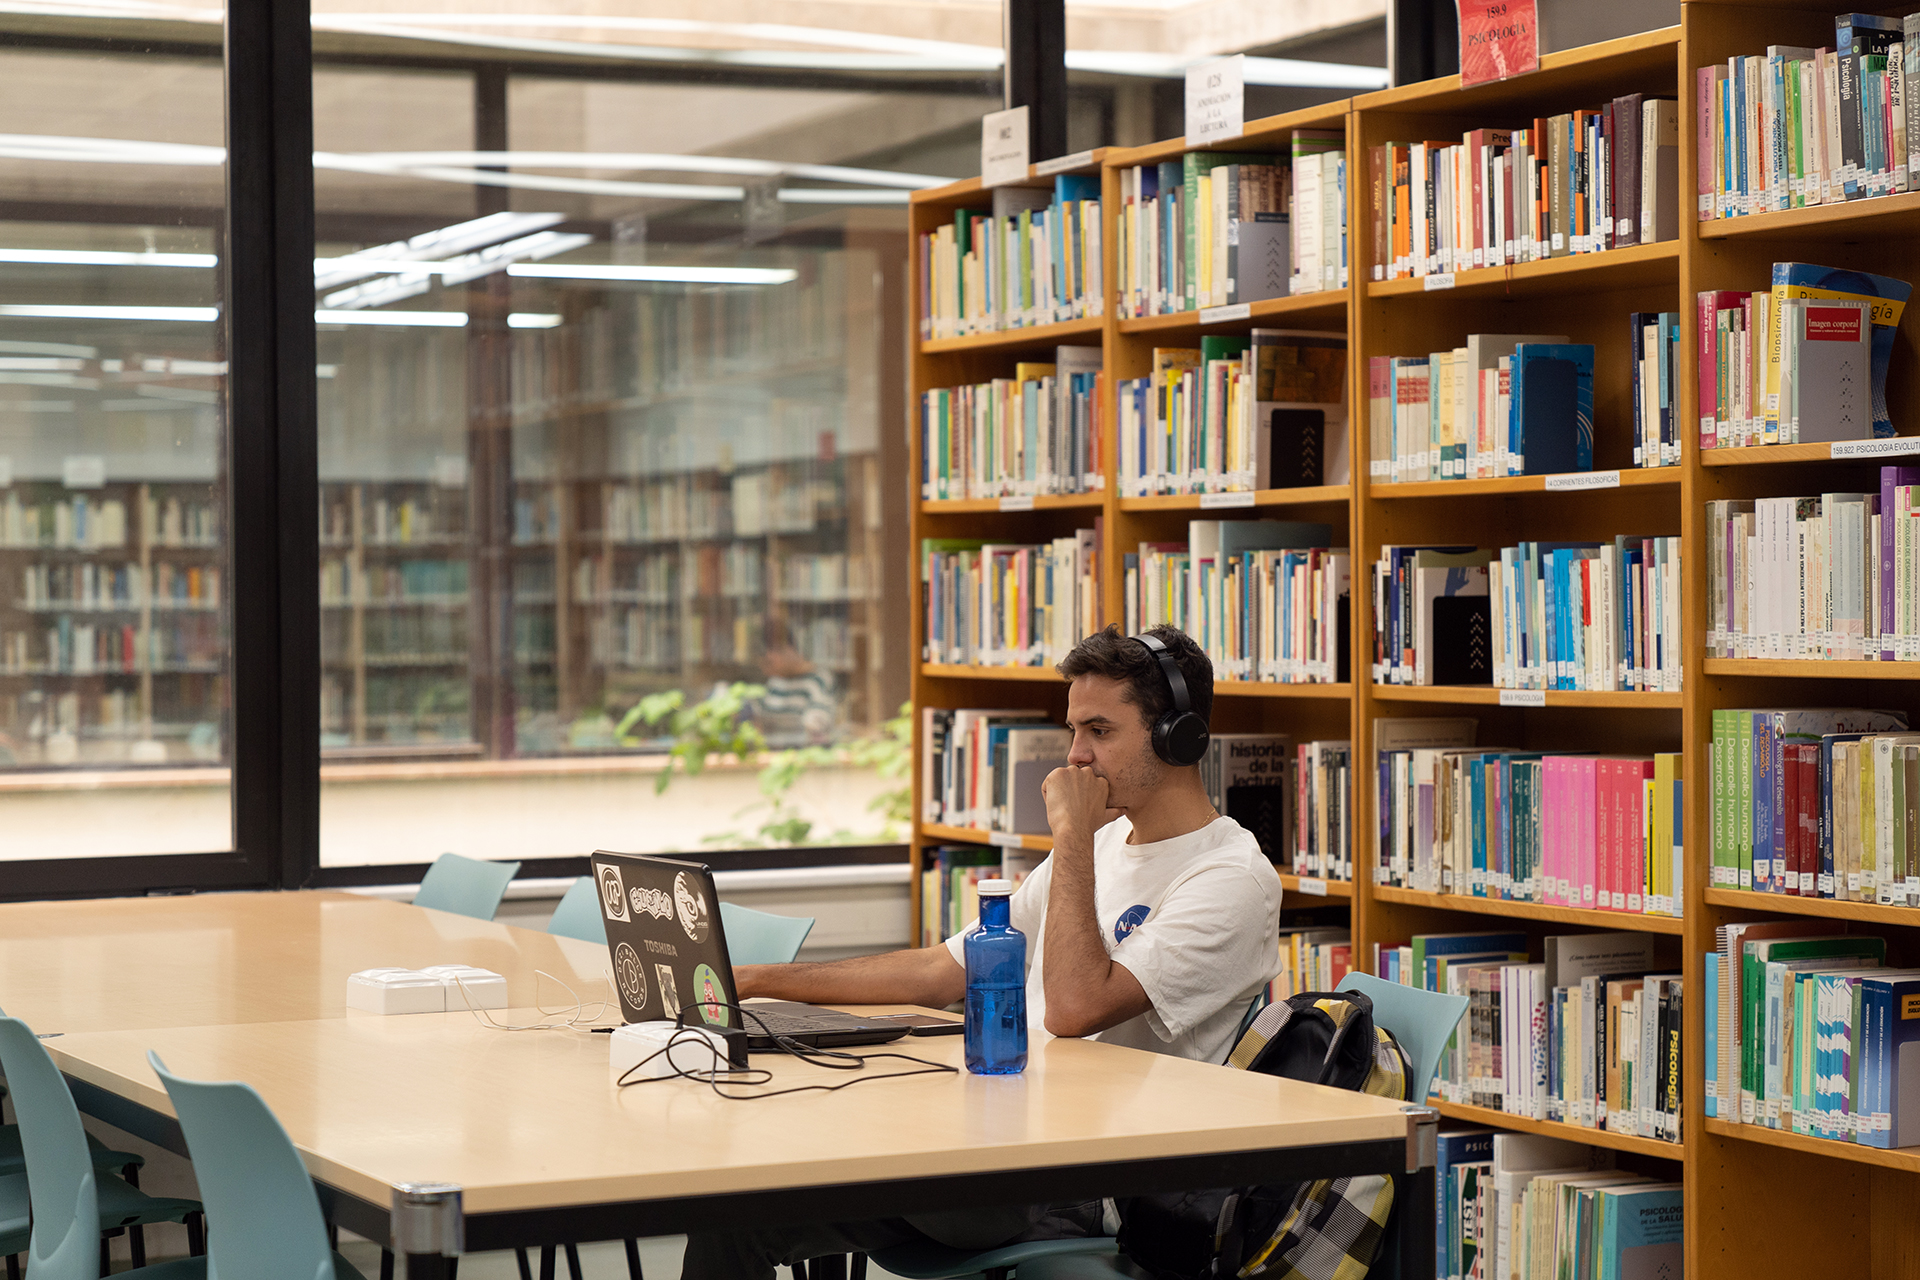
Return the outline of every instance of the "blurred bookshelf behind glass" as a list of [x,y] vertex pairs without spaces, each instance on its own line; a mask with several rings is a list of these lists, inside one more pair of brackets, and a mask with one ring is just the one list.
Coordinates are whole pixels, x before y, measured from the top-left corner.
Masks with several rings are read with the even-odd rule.
[[328,758],[503,757],[658,750],[645,725],[615,731],[642,696],[677,689],[695,701],[719,682],[766,684],[753,715],[773,745],[824,744],[867,729],[888,714],[875,574],[885,529],[873,384],[879,360],[874,253],[863,248],[767,248],[728,254],[729,268],[759,272],[755,283],[609,284],[596,280],[512,280],[503,386],[468,375],[482,310],[470,293],[466,327],[322,323],[320,337],[323,750]]

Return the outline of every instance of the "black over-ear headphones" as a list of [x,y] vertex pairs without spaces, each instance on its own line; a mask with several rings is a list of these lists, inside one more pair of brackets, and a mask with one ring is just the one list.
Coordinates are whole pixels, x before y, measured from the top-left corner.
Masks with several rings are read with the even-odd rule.
[[1209,743],[1210,733],[1207,721],[1192,710],[1187,684],[1175,658],[1158,638],[1145,634],[1131,637],[1145,646],[1157,659],[1166,679],[1174,706],[1157,719],[1151,727],[1151,742],[1155,754],[1167,764],[1184,767],[1196,765],[1204,757]]

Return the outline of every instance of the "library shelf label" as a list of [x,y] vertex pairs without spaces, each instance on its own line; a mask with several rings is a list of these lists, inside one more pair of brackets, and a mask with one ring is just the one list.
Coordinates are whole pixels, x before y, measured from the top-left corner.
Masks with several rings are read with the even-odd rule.
[[1457,7],[1459,24],[1460,82],[1462,89],[1539,70],[1539,40],[1535,0],[1463,0]]
[[1185,145],[1191,148],[1240,137],[1244,127],[1244,54],[1205,61],[1185,71]]
[[104,457],[100,455],[67,455],[63,463],[63,483],[68,489],[99,488],[106,484],[106,470]]
[[1920,453],[1920,436],[1903,436],[1886,438],[1843,441],[1835,441],[1830,444],[1830,459],[1898,456]]
[[1254,507],[1256,494],[1250,490],[1219,492],[1202,494],[1200,505],[1202,510],[1211,510]]
[[1451,272],[1427,274],[1424,278],[1423,290],[1428,292],[1451,289],[1455,287],[1455,274]]
[[1089,149],[1037,163],[1034,167],[1035,176],[1048,177],[1089,167],[1094,163],[1094,152]]
[[435,457],[432,470],[432,483],[438,487],[446,489],[464,489],[468,482],[468,458],[463,454],[442,454]]
[[1199,312],[1199,324],[1204,325],[1251,319],[1251,303],[1242,302],[1235,304],[1203,308]]
[[1549,492],[1615,489],[1620,487],[1620,472],[1616,470],[1566,473],[1545,476],[1544,489]]
[[1499,705],[1503,707],[1542,707],[1546,706],[1545,691],[1538,689],[1500,689],[1499,694]]
[[991,846],[1017,849],[1022,847],[1022,836],[1012,833],[995,831],[988,833],[988,842]]
[[993,187],[1026,181],[1029,168],[1029,142],[1028,107],[1020,106],[982,116],[981,155],[981,182],[984,187]]
[[1314,896],[1328,896],[1328,882],[1324,878],[1310,877],[1299,877],[1297,883],[1299,893]]
[[1034,498],[1030,496],[1006,496],[999,499],[998,508],[999,512],[1016,512],[1031,511],[1035,509]]

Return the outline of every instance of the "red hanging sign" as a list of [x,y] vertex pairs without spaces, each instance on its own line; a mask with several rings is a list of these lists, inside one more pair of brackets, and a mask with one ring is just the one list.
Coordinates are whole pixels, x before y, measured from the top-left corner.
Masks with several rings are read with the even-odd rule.
[[1496,81],[1539,69],[1539,45],[1536,0],[1457,0],[1459,17],[1459,43],[1462,87]]

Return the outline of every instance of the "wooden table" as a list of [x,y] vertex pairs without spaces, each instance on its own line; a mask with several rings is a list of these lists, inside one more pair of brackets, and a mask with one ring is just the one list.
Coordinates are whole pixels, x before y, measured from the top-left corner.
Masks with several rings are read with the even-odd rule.
[[[1414,1205],[1431,1203],[1433,1112],[1369,1097],[1086,1041],[1037,1038],[1023,1076],[927,1075],[755,1101],[725,1101],[703,1085],[677,1080],[613,1089],[607,1037],[577,1031],[507,1032],[486,1028],[469,1013],[381,1017],[345,1011],[340,998],[347,972],[377,964],[463,960],[506,972],[515,997],[535,966],[591,976],[605,951],[478,921],[444,938],[440,913],[311,893],[0,907],[0,1001],[39,1028],[65,1032],[46,1043],[87,1111],[184,1154],[167,1094],[144,1060],[149,1048],[186,1077],[246,1080],[260,1090],[303,1154],[335,1222],[375,1240],[435,1241],[435,1227],[460,1232],[467,1251],[754,1224],[885,1217],[940,1208],[1047,1201],[1372,1172],[1416,1173],[1404,1190]],[[104,975],[132,943],[173,939],[171,958],[115,988]],[[849,1078],[787,1059],[770,1060],[778,1086]],[[915,1056],[960,1066],[959,1037],[904,1040]],[[1410,1214],[1406,1257],[1432,1260],[1431,1214]],[[114,921],[94,934],[103,957],[86,962],[78,907],[104,912]],[[154,985],[184,978],[210,988],[156,1008]],[[423,1208],[401,1190],[418,1182],[458,1189]],[[409,1274],[439,1274],[436,1249],[409,1252]],[[64,960],[85,978],[62,996],[52,960]],[[32,931],[16,928],[43,908],[50,914]]]

